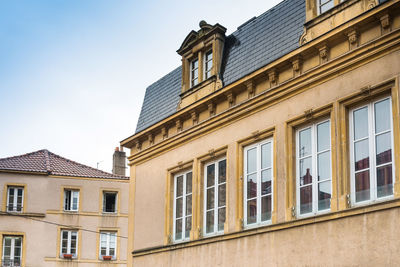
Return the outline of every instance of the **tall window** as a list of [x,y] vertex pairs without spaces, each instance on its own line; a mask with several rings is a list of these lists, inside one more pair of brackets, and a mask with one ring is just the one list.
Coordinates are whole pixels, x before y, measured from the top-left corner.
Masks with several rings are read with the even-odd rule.
[[269,139],[260,143],[246,147],[244,150],[244,175],[244,196],[244,226],[250,226],[269,222],[271,219],[272,206],[273,170],[273,146],[272,139]]
[[64,210],[67,211],[78,211],[79,199],[79,190],[71,190],[68,189],[64,190]]
[[393,196],[393,150],[391,98],[389,97],[357,108],[350,111],[350,127],[351,149],[352,198],[353,203],[369,202],[387,197]]
[[223,232],[226,214],[226,159],[221,159],[221,160],[205,165],[204,192],[204,223],[205,235]]
[[106,260],[111,259],[115,259],[116,257],[116,232],[101,232],[100,235],[100,258]]
[[8,187],[7,207],[7,211],[10,212],[21,212],[23,209],[23,197],[24,188],[22,187]]
[[329,210],[331,199],[331,179],[332,175],[331,166],[331,149],[330,126],[330,121],[326,120],[312,125],[297,131],[297,146],[296,150],[297,158],[297,212],[300,215],[310,215]]
[[61,247],[60,256],[64,258],[76,258],[77,256],[78,236],[78,232],[73,230],[62,230],[61,233]]
[[204,61],[204,67],[205,79],[209,79],[207,78],[211,77],[211,72],[213,63],[212,56],[212,50],[211,50],[205,54]]
[[2,263],[1,267],[2,266],[6,267],[10,266],[14,267],[21,266],[22,254],[22,237],[20,236],[4,236],[3,239]]
[[117,192],[103,192],[103,212],[110,213],[115,213],[116,211],[117,196]]
[[198,84],[199,80],[199,70],[198,59],[196,58],[191,61],[190,70],[191,68],[191,85],[192,87]]
[[174,176],[174,217],[173,232],[175,241],[181,241],[186,240],[190,238],[190,232],[192,224],[192,172],[191,171]]
[[333,7],[334,7],[334,1],[332,0],[317,0],[318,4],[318,10],[319,14],[321,14],[325,12]]

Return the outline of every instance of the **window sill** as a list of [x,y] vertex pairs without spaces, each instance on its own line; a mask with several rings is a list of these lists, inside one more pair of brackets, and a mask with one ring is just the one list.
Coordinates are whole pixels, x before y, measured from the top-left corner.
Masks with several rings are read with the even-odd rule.
[[0,216],[13,216],[30,217],[45,217],[45,214],[43,213],[26,212],[0,212]]
[[180,95],[181,98],[183,98],[197,91],[211,83],[216,81],[216,76],[214,75],[202,81],[196,85],[191,87],[182,93]]

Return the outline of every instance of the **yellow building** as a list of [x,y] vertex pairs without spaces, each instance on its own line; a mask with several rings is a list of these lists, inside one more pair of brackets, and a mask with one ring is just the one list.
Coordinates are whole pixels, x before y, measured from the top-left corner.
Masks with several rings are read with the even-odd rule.
[[147,88],[136,132],[120,143],[129,149],[130,178],[128,266],[400,266],[400,136],[399,119],[400,37],[400,0],[285,0],[270,10],[246,22],[230,35],[225,35],[226,29],[219,24],[211,25],[201,21],[199,30],[190,32],[177,51],[182,58],[182,65]]
[[[129,177],[107,173],[78,163],[59,156],[47,150],[41,150],[35,152],[13,157],[0,159],[0,197],[1,201],[0,224],[0,254],[2,267],[20,267],[105,266],[126,266],[127,260],[128,192]],[[119,155],[121,151],[116,151],[114,155]]]

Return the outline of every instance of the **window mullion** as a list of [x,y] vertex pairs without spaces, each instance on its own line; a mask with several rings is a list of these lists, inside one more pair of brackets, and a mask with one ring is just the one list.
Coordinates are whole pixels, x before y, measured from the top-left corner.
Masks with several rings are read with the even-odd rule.
[[374,103],[370,103],[368,106],[369,112],[368,111],[369,120],[368,118],[369,124],[369,139],[370,137],[369,144],[370,148],[369,150],[370,164],[369,168],[370,174],[370,196],[371,200],[376,200],[377,198],[377,189],[375,176],[376,172],[375,153],[375,123],[374,114],[375,110],[374,107]]
[[315,124],[311,126],[311,134],[312,154],[312,176],[313,174],[312,181],[312,188],[313,192],[312,197],[313,198],[312,203],[313,207],[312,208],[313,213],[317,213],[318,209],[318,179],[317,175],[318,175],[317,154],[317,142],[318,142],[316,133],[317,129],[316,125]]
[[182,223],[182,239],[185,239],[186,237],[186,230],[185,225],[186,227],[186,197],[187,199],[186,190],[186,172],[183,176],[183,184],[182,201]]
[[218,180],[219,174],[218,161],[214,163],[215,172],[214,181],[214,209],[215,207],[214,212],[214,232],[217,232],[218,230],[218,197],[219,199],[218,190]]
[[10,253],[10,260],[14,260],[15,252],[15,238],[11,238],[11,242]]
[[257,151],[256,156],[257,154],[257,161],[256,159],[257,165],[257,206],[257,223],[261,223],[261,144],[258,144],[257,147]]

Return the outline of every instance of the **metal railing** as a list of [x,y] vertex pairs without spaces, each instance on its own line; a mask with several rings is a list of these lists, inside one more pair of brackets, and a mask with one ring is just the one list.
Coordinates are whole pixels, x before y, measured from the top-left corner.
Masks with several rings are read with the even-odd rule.
[[11,204],[7,206],[7,211],[10,212],[21,212],[23,210],[23,206],[21,205],[13,205]]
[[8,259],[4,260],[3,258],[1,267],[20,267],[21,265],[21,261],[18,259],[12,259],[14,260]]

